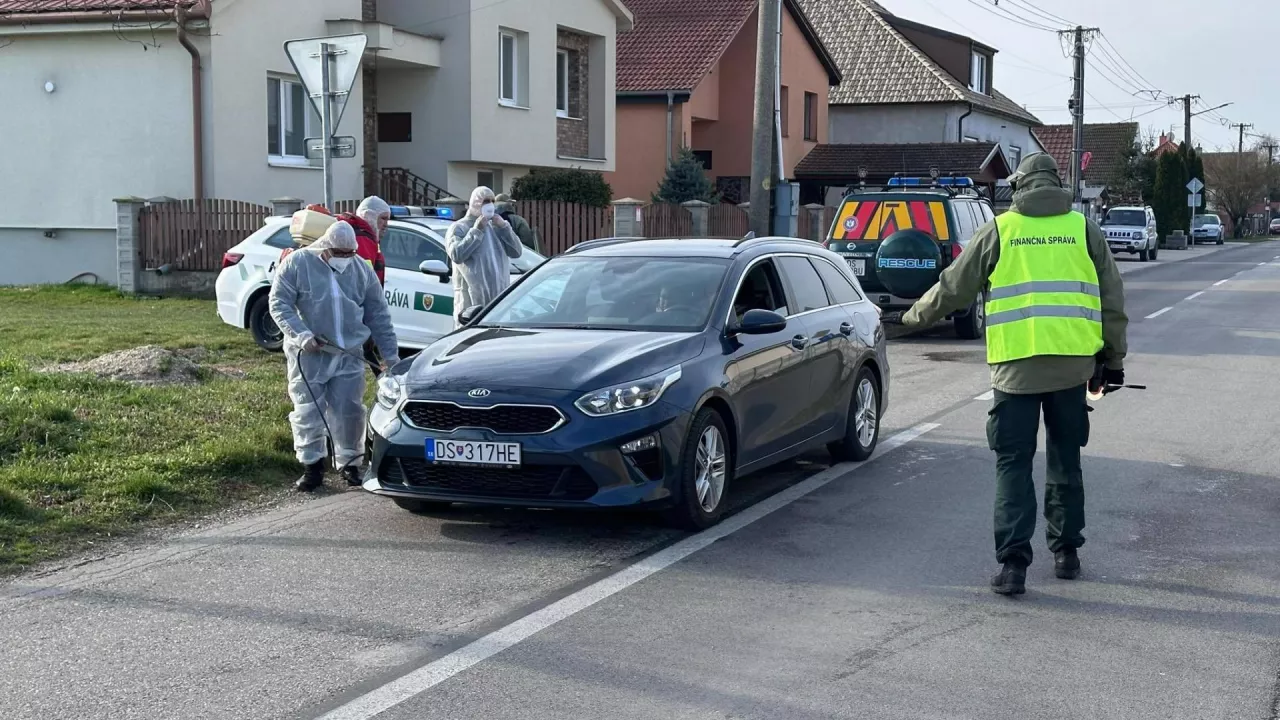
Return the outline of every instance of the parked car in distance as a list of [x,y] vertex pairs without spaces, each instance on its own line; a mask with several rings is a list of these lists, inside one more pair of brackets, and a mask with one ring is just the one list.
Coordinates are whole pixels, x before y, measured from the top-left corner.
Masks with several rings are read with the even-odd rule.
[[583,243],[537,268],[487,307],[466,309],[463,327],[382,375],[369,419],[371,461],[363,487],[413,512],[427,512],[455,502],[548,508],[659,507],[675,525],[698,530],[719,521],[736,478],[825,445],[837,460],[866,460],[874,451],[888,402],[889,367],[880,315],[840,257],[809,241],[766,237],[742,239],[607,239]]
[[1275,218],[1270,221],[1269,227],[1269,231],[1268,231],[1270,235],[1280,235],[1280,218]]
[[[873,302],[885,311],[896,313],[907,309],[936,283],[942,270],[957,258],[979,228],[996,217],[989,202],[977,194],[971,178],[916,178],[894,177],[883,190],[869,189],[850,192],[844,197],[824,245],[845,259]],[[949,316],[960,339],[976,339],[983,337],[985,330],[985,297],[978,297],[970,307]]]
[[1203,241],[1211,241],[1219,245],[1225,244],[1225,229],[1219,216],[1214,214],[1193,215],[1191,230],[1191,240],[1192,244]]
[[1158,259],[1159,239],[1154,211],[1149,207],[1127,206],[1109,208],[1100,224],[1113,254],[1125,253],[1138,255],[1141,262]]
[[[393,218],[379,243],[386,261],[384,290],[401,349],[420,350],[454,329],[451,265],[445,252],[445,235],[452,221],[448,209],[392,207]],[[270,351],[280,351],[284,337],[268,313],[268,295],[275,268],[285,252],[297,248],[289,232],[290,217],[269,217],[262,228],[224,254],[222,269],[215,285],[219,317],[227,324],[250,331],[258,345]],[[547,259],[526,247],[523,254],[510,262],[513,281]],[[423,272],[422,267],[427,261],[437,261],[447,272],[434,275]]]

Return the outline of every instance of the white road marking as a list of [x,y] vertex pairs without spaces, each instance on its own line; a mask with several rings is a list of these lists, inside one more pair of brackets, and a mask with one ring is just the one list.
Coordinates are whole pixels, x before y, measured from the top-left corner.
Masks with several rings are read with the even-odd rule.
[[1230,281],[1229,277],[1228,279],[1224,279],[1214,283],[1213,285],[1216,286],[1220,286]]
[[1192,300],[1204,294],[1204,291],[1199,291],[1185,298],[1185,300]]
[[1166,307],[1149,315],[1145,316],[1145,319],[1152,319],[1164,314],[1168,312],[1174,308],[1171,305],[1170,307]]
[[[685,539],[620,571],[489,634],[445,656],[365,694],[322,716],[319,720],[368,720],[451,678],[483,661],[637,583],[827,485],[862,463],[846,463],[834,466],[755,505],[713,527]],[[925,423],[903,431],[882,442],[873,459],[900,447],[939,427],[939,423]]]
[[1258,266],[1264,266],[1268,264],[1266,261],[1258,263]]
[[994,390],[990,390],[974,398],[975,401],[990,401],[994,399]]

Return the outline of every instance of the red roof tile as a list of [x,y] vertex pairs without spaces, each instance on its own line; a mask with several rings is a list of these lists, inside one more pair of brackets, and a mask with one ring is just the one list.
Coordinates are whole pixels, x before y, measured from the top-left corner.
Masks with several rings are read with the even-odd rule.
[[671,90],[692,91],[713,67],[752,14],[758,0],[627,0],[627,6],[635,16],[634,28],[617,36],[617,91],[624,92]]
[[[1084,178],[1088,184],[1095,186],[1117,184],[1123,181],[1126,154],[1132,147],[1138,137],[1139,123],[1123,122],[1117,123],[1084,125],[1084,150],[1092,153],[1090,164],[1084,173]],[[1065,178],[1069,171],[1074,140],[1073,126],[1069,125],[1046,125],[1032,130],[1044,149],[1057,163]]]
[[137,10],[170,9],[180,4],[179,0],[0,0],[0,14],[69,12]]

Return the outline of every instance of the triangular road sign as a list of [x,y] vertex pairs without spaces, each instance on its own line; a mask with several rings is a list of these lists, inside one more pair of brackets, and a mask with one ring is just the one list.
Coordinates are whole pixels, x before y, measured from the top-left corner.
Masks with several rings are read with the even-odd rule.
[[361,65],[368,38],[363,34],[349,35],[293,40],[286,42],[284,46],[286,52],[308,94],[317,113],[323,115],[321,98],[325,65],[320,55],[321,44],[329,44],[330,75],[329,88],[332,97],[332,110],[331,127],[336,132]]

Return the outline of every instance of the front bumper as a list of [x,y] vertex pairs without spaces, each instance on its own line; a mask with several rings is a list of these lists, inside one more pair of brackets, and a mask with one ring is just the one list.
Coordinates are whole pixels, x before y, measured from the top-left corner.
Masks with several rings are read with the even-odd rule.
[[[686,412],[660,401],[647,408],[598,419],[584,415],[571,404],[582,393],[498,388],[480,404],[461,393],[434,393],[412,399],[450,402],[467,407],[519,404],[556,406],[567,419],[560,427],[542,435],[500,435],[484,429],[459,429],[452,432],[426,431],[408,425],[401,412],[376,405],[369,415],[368,441],[371,462],[362,488],[376,495],[434,501],[541,508],[610,508],[669,503],[679,468],[679,459],[691,416]],[[429,463],[424,455],[427,438],[521,443],[522,465],[517,469],[477,466],[453,466]],[[656,433],[658,447],[629,456],[621,452],[620,445]]]

